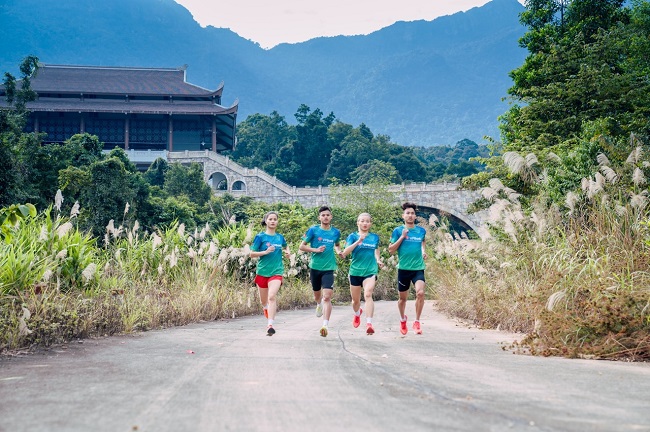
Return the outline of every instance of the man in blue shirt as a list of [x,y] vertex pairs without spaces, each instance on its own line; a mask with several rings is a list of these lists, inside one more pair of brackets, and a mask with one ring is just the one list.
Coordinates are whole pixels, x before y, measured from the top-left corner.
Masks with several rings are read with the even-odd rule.
[[320,330],[320,335],[324,337],[328,336],[328,325],[332,310],[331,299],[333,291],[334,277],[334,272],[337,268],[336,255],[341,255],[340,244],[340,231],[331,226],[332,215],[331,210],[328,206],[321,206],[319,210],[319,218],[320,224],[310,227],[302,239],[299,250],[311,253],[310,266],[310,279],[317,304],[316,313],[318,317],[323,316],[323,324]]
[[398,307],[400,315],[400,331],[402,335],[406,335],[408,331],[405,309],[411,283],[413,283],[416,293],[415,310],[416,318],[413,324],[413,329],[416,334],[422,334],[421,326],[419,320],[424,306],[425,284],[424,272],[427,255],[425,249],[425,241],[426,229],[415,225],[417,205],[407,202],[402,205],[404,225],[398,227],[393,231],[388,249],[391,254],[398,253],[398,288],[399,294]]

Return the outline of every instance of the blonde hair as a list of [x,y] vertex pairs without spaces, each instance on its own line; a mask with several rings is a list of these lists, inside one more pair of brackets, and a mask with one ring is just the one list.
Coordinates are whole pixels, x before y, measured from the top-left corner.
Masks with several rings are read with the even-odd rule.
[[372,223],[372,216],[368,213],[364,212],[364,213],[359,214],[357,218],[357,223],[361,218],[362,217],[366,216]]

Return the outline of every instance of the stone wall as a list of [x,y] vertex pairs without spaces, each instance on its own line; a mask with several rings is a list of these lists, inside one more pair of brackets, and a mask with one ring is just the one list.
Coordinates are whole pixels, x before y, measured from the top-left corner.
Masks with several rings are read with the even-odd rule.
[[[247,196],[259,201],[271,204],[276,203],[299,203],[305,207],[314,207],[331,204],[331,191],[329,187],[297,188],[281,181],[261,170],[245,168],[228,158],[208,150],[202,151],[168,152],[168,162],[187,164],[194,162],[203,164],[205,181],[209,183],[210,178],[223,179],[227,180],[227,188],[223,190],[214,190],[216,194],[228,193],[236,197]],[[415,183],[389,186],[389,190],[399,196],[399,202],[410,201],[420,206],[437,209],[455,216],[473,229],[482,239],[488,234],[483,225],[487,216],[486,211],[470,215],[466,209],[482,195],[477,191],[459,190],[459,184],[455,183],[430,184]],[[239,183],[244,185],[243,190],[233,190],[233,186]]]

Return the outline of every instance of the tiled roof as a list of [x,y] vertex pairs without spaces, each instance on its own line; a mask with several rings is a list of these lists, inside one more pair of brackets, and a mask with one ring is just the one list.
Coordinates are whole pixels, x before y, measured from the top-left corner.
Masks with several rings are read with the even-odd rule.
[[118,113],[163,114],[215,115],[220,115],[237,113],[237,105],[227,108],[217,105],[209,103],[180,103],[176,102],[172,103],[164,101],[157,102],[155,101],[129,102],[123,101],[81,100],[59,99],[40,99],[36,101],[27,103],[27,107],[30,111],[45,112],[79,112]]
[[41,64],[36,75],[31,82],[31,88],[38,93],[49,92],[68,93],[138,95],[205,96],[221,95],[224,86],[220,86],[217,90],[208,90],[185,81],[185,68],[138,68],[116,67],[84,66],[49,65]]

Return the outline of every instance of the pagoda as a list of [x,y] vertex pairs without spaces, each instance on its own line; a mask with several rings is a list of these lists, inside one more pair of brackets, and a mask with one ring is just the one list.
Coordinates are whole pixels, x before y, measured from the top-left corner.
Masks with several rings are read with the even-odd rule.
[[134,162],[149,162],[167,152],[206,150],[217,152],[233,149],[236,143],[235,132],[238,102],[227,108],[221,105],[223,83],[215,90],[209,90],[186,82],[186,66],[178,68],[149,68],[55,65],[41,64],[31,79],[31,87],[38,95],[36,100],[27,104],[30,115],[25,131],[44,133],[43,143],[61,143],[77,133],[87,133],[98,136],[106,151],[118,147],[123,148]]

